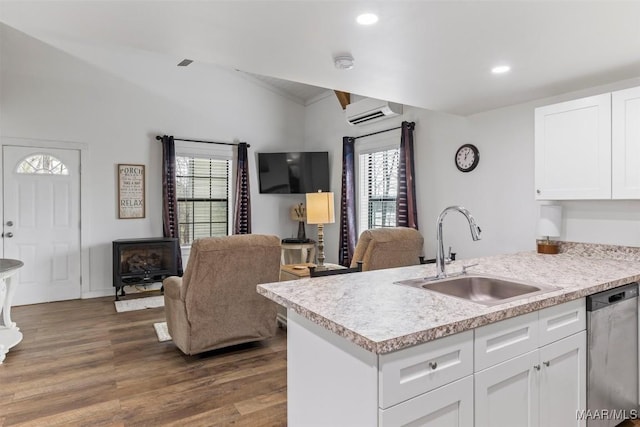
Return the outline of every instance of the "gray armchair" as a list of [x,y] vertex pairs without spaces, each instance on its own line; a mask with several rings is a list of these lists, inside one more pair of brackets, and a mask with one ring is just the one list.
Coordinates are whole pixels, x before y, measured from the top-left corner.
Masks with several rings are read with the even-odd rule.
[[279,238],[275,236],[259,235],[235,235],[200,239],[193,243],[184,277],[170,277],[164,280],[165,311],[169,333],[177,347],[183,352],[190,355],[227,346],[270,338],[276,332],[276,304],[256,293],[256,284],[279,281],[281,251]]
[[362,262],[362,271],[376,270],[381,269],[414,265],[419,264],[423,249],[423,244],[424,240],[420,232],[412,228],[402,227],[391,227],[366,230],[361,234],[356,246],[351,265],[352,268],[357,266],[357,262]]

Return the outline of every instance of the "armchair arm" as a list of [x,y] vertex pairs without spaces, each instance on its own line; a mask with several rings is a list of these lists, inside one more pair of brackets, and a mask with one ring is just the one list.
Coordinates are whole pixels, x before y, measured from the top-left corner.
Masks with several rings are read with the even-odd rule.
[[172,276],[163,280],[164,292],[165,296],[173,299],[182,300],[181,295],[182,282],[182,278],[177,276]]

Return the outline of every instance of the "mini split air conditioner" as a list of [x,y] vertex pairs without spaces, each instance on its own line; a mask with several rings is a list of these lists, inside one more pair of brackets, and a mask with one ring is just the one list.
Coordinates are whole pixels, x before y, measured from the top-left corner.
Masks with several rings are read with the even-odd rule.
[[362,125],[371,123],[402,114],[402,105],[398,104],[371,98],[366,98],[347,105],[345,112],[348,123],[352,125]]

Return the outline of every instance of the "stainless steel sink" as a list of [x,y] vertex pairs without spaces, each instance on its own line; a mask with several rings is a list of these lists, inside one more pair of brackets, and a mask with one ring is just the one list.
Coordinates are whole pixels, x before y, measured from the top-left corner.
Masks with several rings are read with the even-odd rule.
[[489,306],[500,304],[514,300],[560,289],[554,286],[516,282],[506,279],[497,277],[473,275],[465,275],[435,281],[427,279],[414,279],[397,282],[396,283],[424,289],[463,299],[469,301]]

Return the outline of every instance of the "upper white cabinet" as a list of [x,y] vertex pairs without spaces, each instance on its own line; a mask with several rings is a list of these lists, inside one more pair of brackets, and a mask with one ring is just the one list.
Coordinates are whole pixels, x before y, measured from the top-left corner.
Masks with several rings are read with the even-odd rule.
[[592,199],[606,199],[611,197],[611,94],[599,95],[542,107],[535,109],[535,175],[536,199],[547,200]]
[[640,87],[624,90],[541,107],[535,110],[535,174],[536,200],[603,199],[640,199]]
[[637,87],[612,93],[612,199],[633,199],[640,198],[640,87]]

